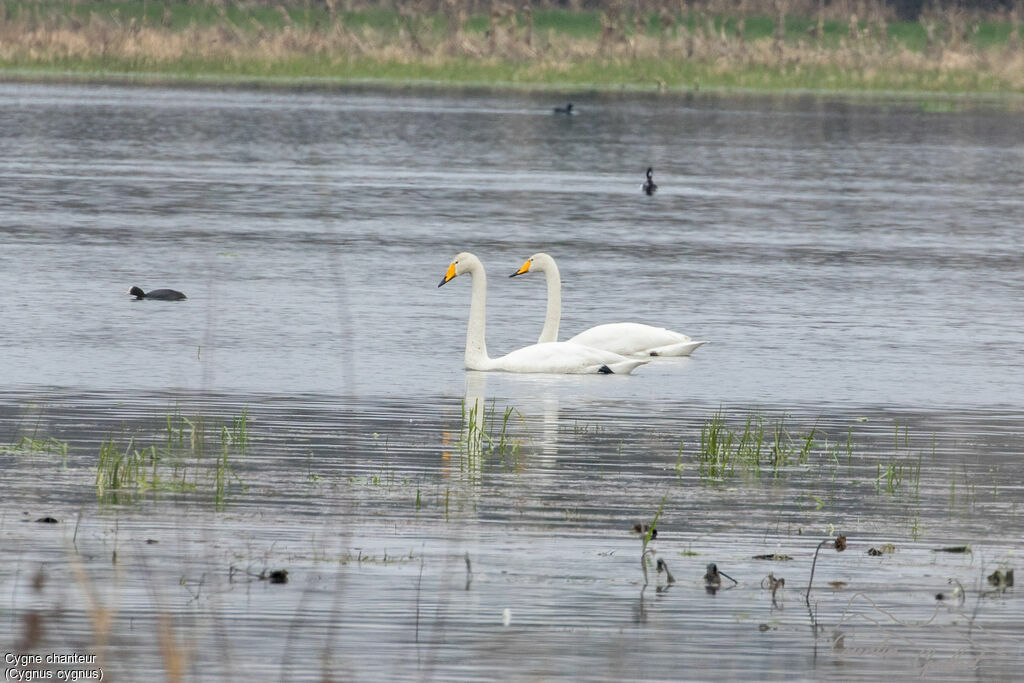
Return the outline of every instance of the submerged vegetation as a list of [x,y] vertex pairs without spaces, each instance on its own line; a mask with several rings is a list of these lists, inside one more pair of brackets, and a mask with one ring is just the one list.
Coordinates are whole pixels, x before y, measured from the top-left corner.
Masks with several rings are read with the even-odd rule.
[[[161,627],[146,609],[179,618],[178,605],[190,606],[184,628],[204,627],[215,610],[248,610],[280,633],[282,614],[302,613],[312,586],[330,599],[331,572],[337,572],[335,607],[320,612],[333,622],[344,608],[381,627],[400,622],[427,631],[439,604],[449,630],[465,614],[475,623],[553,623],[547,604],[563,604],[566,595],[592,601],[595,585],[618,600],[632,595],[635,628],[654,618],[660,633],[667,624],[694,629],[691,605],[742,628],[803,634],[793,645],[835,653],[846,624],[857,617],[857,647],[913,636],[924,647],[949,647],[951,633],[1012,656],[1020,621],[1006,621],[1012,606],[1016,542],[1001,542],[1002,526],[1013,519],[1005,500],[1019,500],[1019,488],[1011,485],[996,506],[974,517],[986,526],[943,525],[946,487],[955,476],[955,514],[969,514],[982,493],[966,506],[964,478],[980,488],[979,472],[951,440],[923,445],[902,417],[801,416],[753,410],[676,407],[662,419],[582,417],[571,408],[542,414],[479,399],[449,403],[430,419],[350,421],[302,411],[291,421],[278,417],[251,424],[247,414],[221,420],[172,413],[150,416],[110,437],[106,411],[97,423],[71,417],[80,430],[66,450],[72,467],[59,473],[85,495],[35,520],[48,526],[7,524],[35,554],[42,547],[74,568],[78,589],[94,596],[96,642]],[[63,617],[68,572],[57,560],[12,588],[12,622],[22,651],[50,648],[55,626],[84,622]],[[0,452],[0,464],[12,463],[15,500],[34,499],[63,442],[41,435],[13,436]],[[228,524],[206,524],[189,516],[183,524],[152,524],[154,513],[178,516],[187,512],[166,503],[181,499],[217,502],[196,515],[213,515]],[[260,596],[284,583],[296,589],[272,597],[294,609],[270,611],[239,586],[260,584]],[[902,513],[926,516],[928,543],[909,543]],[[494,596],[513,581],[520,599],[510,607],[474,594]],[[807,507],[805,499],[841,489],[830,509]],[[158,596],[152,608],[116,598],[129,592]],[[233,468],[244,454],[249,487],[241,487]],[[390,604],[396,579],[414,588]],[[73,521],[76,506],[79,519],[60,537],[60,520]],[[801,596],[808,610],[784,610]],[[709,596],[728,591],[737,599],[711,601]],[[146,506],[105,507],[144,500]],[[47,581],[62,589],[46,594]]]
[[[232,417],[214,430],[208,430],[205,419],[200,416],[189,418],[179,413],[167,414],[162,422],[163,433],[147,437],[136,434],[107,438],[100,443],[95,465],[94,485],[100,503],[129,503],[137,501],[147,494],[160,492],[193,493],[210,499],[219,507],[224,506],[233,483],[242,484],[232,465],[235,458],[245,455],[250,439],[247,411],[242,411],[241,415]],[[29,456],[59,456],[61,469],[67,469],[72,456],[83,451],[86,447],[73,447],[69,442],[50,436],[39,436],[37,426],[31,435],[23,435],[8,445],[0,447],[0,455]]]
[[60,455],[64,463],[68,454],[68,443],[53,437],[37,438],[34,436],[22,436],[20,440],[10,445],[6,450],[12,453],[23,454],[27,455],[34,454],[43,454]]
[[[909,429],[896,424],[893,451],[870,456],[870,461],[854,463],[853,428],[848,428],[844,438],[832,441],[816,424],[805,433],[793,433],[786,425],[785,414],[771,423],[764,415],[754,414],[745,417],[742,428],[730,426],[723,411],[719,410],[704,422],[695,456],[700,478],[707,481],[721,481],[740,475],[757,478],[767,475],[776,479],[810,466],[827,467],[833,472],[842,465],[852,468],[858,465],[861,471],[873,463],[875,491],[893,495],[900,494],[912,487],[915,499],[919,494],[924,451],[911,450]],[[680,474],[685,468],[683,462],[684,444],[680,443],[676,469]],[[934,461],[935,454],[933,442],[930,458]]]
[[213,501],[220,507],[225,502],[229,481],[233,476],[240,484],[231,467],[228,456],[232,453],[244,454],[247,442],[247,419],[244,413],[240,418],[233,418],[230,428],[224,424],[220,430],[220,446],[212,459],[204,458],[207,438],[202,418],[191,420],[181,415],[177,415],[177,425],[173,425],[171,416],[167,416],[167,435],[162,449],[154,444],[138,448],[133,437],[122,449],[115,440],[104,441],[100,449],[95,482],[98,496],[102,502],[124,503],[150,491],[169,491],[179,493],[199,491],[201,484],[211,484]]
[[133,436],[123,448],[114,440],[105,441],[101,444],[96,471],[95,486],[101,502],[121,503],[129,502],[150,491],[195,492],[208,484],[212,489],[211,496],[216,505],[222,506],[225,502],[231,480],[241,484],[229,461],[231,455],[244,455],[249,440],[247,414],[243,411],[242,415],[231,419],[230,423],[222,425],[219,430],[219,446],[211,458],[206,457],[208,435],[202,418],[189,419],[179,414],[166,417],[166,437],[159,448],[156,444],[138,447]]
[[899,21],[892,8],[878,1],[818,3],[807,0],[712,0],[696,3],[662,1],[645,5],[609,0],[575,10],[542,3],[480,3],[473,0],[413,1],[380,4],[327,0],[323,3],[166,2],[6,0],[0,13],[0,66],[10,78],[92,77],[130,79],[298,80],[411,82],[420,81],[486,86],[620,88],[659,90],[709,88],[891,90],[1024,93],[1024,56],[1019,3],[1002,12],[969,12],[959,7],[926,10],[916,21]]
[[463,402],[460,426],[459,453],[463,456],[459,463],[465,469],[472,470],[480,468],[484,456],[494,456],[504,463],[517,465],[521,441],[510,434],[510,419],[518,413],[512,406],[506,406],[499,417],[495,402],[489,404],[481,399],[472,402],[469,407]]
[[[833,460],[837,459],[841,448],[836,444],[817,444],[814,440],[818,430],[814,427],[805,435],[795,436],[786,428],[784,416],[769,427],[766,418],[760,415],[752,415],[747,418],[742,432],[727,427],[723,411],[717,411],[702,427],[697,458],[702,478],[719,479],[734,476],[738,467],[760,478],[763,470],[770,471],[773,477],[778,477],[786,466],[806,464],[814,446],[819,446],[826,457]],[[845,453],[849,455],[851,446],[848,439]]]
[[[724,492],[742,490],[774,482],[788,486],[798,507],[808,511],[834,511],[837,495],[854,491],[877,497],[904,513],[916,537],[921,505],[934,504],[936,495],[951,515],[1000,498],[999,469],[981,471],[965,462],[949,468],[937,457],[934,436],[925,448],[915,443],[908,427],[896,421],[887,439],[878,427],[862,425],[859,419],[840,429],[795,421],[785,413],[766,415],[753,411],[730,415],[722,408],[688,427],[686,434],[624,433],[601,423],[565,419],[559,431],[537,442],[537,423],[512,406],[479,399],[461,402],[450,431],[442,432],[444,476],[435,482],[416,469],[408,470],[390,454],[390,436],[373,433],[374,447],[362,455],[365,465],[340,477],[325,473],[345,466],[332,460],[318,460],[316,473],[312,452],[304,451],[298,477],[308,494],[310,484],[322,494],[348,484],[406,498],[416,511],[435,509],[447,520],[452,505],[473,501],[483,477],[527,474],[556,451],[615,453],[597,469],[627,467],[639,451],[653,451],[665,460],[664,474],[652,479],[685,490],[696,483]],[[243,486],[234,468],[250,442],[248,415],[244,412],[212,428],[203,417],[188,418],[179,413],[164,415],[157,430],[136,430],[102,440],[95,463],[93,481],[100,503],[130,503],[160,492],[201,496],[223,507],[233,486]],[[64,469],[84,447],[35,433],[20,436],[0,451],[11,456],[57,455]],[[565,501],[565,521],[577,522],[587,518],[586,503]],[[547,438],[562,443],[552,452]]]
[[[207,457],[207,435],[203,418],[190,419],[178,414],[166,416],[166,435],[155,443],[141,445],[138,436],[129,436],[123,445],[113,438],[105,440],[100,444],[96,462],[94,483],[100,503],[121,503],[132,502],[149,492],[169,491],[179,493],[204,491],[204,485],[210,483],[210,497],[219,506],[224,504],[232,481],[241,484],[231,465],[230,456],[244,455],[249,440],[247,415],[245,411],[220,427],[218,444],[212,458]],[[15,455],[59,455],[64,469],[68,466],[69,452],[73,450],[68,442],[51,437],[39,437],[34,434],[21,436],[17,441],[0,449],[0,453]]]

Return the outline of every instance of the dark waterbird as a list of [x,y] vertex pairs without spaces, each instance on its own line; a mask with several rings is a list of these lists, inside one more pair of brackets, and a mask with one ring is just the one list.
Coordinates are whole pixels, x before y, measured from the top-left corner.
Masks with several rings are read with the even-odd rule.
[[658,187],[654,182],[652,177],[653,173],[652,167],[648,167],[646,174],[646,180],[642,186],[642,190],[649,196],[654,194]]
[[170,289],[160,289],[152,290],[147,293],[137,286],[133,286],[128,293],[136,298],[136,300],[145,299],[163,300],[167,301],[182,300],[187,298],[184,293]]
[[573,105],[570,101],[565,107],[555,107],[553,110],[554,114],[558,114],[573,115],[574,113],[573,109]]

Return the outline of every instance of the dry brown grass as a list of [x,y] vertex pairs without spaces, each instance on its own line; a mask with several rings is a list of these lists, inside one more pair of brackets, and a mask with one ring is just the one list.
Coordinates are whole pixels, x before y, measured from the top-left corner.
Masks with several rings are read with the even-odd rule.
[[[791,80],[814,69],[854,74],[853,82],[879,80],[883,74],[930,74],[941,82],[944,76],[991,81],[996,89],[1024,91],[1024,57],[1018,32],[1005,45],[981,50],[970,41],[979,24],[962,9],[923,15],[921,21],[929,36],[927,50],[912,50],[889,39],[890,10],[881,4],[844,0],[825,5],[814,0],[713,0],[691,9],[698,18],[690,29],[679,20],[681,2],[655,3],[659,27],[649,32],[645,17],[637,24],[626,0],[608,0],[597,37],[572,37],[534,29],[532,12],[507,2],[490,3],[487,31],[472,33],[465,27],[472,4],[453,0],[399,6],[400,28],[397,32],[345,24],[337,10],[345,3],[333,0],[327,5],[332,19],[324,25],[298,26],[280,4],[283,25],[268,27],[253,20],[238,26],[224,13],[216,25],[191,25],[182,30],[91,14],[86,21],[36,13],[0,21],[0,62],[12,66],[60,66],[78,61],[110,64],[112,69],[166,71],[182,64],[206,63],[209,70],[229,73],[243,66],[311,62],[317,75],[343,70],[352,60],[437,68],[469,60],[489,65],[508,64],[522,78],[548,81],[581,65],[622,64],[639,60],[700,69],[713,76],[748,70],[788,74]],[[777,17],[775,35],[750,40],[744,30],[744,19],[760,14]],[[849,23],[849,31],[835,46],[822,43],[824,21],[838,17]],[[782,19],[798,15],[818,18],[805,35],[785,35]],[[740,18],[737,30],[728,33],[711,17],[723,14]],[[1005,17],[1019,31],[1020,7]],[[432,30],[432,17],[443,17],[443,31]]]

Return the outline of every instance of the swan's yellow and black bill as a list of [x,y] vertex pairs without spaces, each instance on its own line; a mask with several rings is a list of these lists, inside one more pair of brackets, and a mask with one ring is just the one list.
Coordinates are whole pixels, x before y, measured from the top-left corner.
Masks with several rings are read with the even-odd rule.
[[524,274],[529,272],[532,263],[532,259],[528,259],[517,271],[508,277],[513,277]]
[[456,275],[455,263],[451,263],[446,271],[446,272],[438,286],[439,287],[443,285],[455,277]]

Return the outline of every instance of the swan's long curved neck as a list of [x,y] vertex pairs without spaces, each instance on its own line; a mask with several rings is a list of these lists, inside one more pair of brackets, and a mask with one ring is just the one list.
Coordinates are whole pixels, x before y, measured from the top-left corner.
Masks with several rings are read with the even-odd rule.
[[545,274],[547,286],[547,301],[545,321],[538,343],[552,342],[557,341],[559,329],[561,312],[561,289],[560,274],[556,264],[552,261],[545,266]]
[[486,313],[486,291],[487,283],[485,273],[482,264],[473,267],[470,271],[472,282],[472,290],[470,311],[467,329],[466,342],[464,361],[467,368],[476,370],[484,369],[490,360],[487,353],[485,337]]

